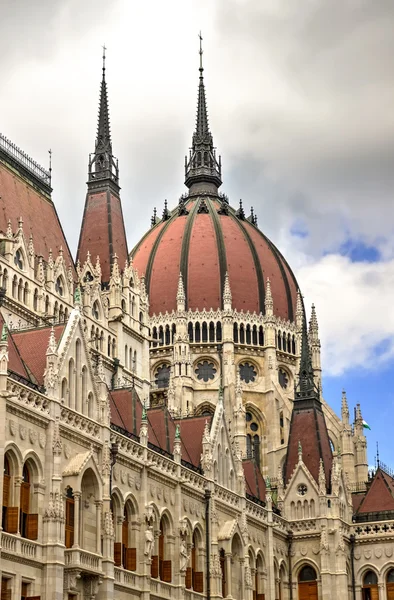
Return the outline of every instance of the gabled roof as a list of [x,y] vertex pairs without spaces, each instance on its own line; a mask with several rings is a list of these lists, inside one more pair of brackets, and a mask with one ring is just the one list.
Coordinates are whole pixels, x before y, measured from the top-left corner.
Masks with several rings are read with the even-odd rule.
[[246,492],[252,496],[260,500],[265,502],[266,490],[266,484],[261,472],[256,463],[253,459],[248,459],[243,461],[243,467],[245,478]]
[[379,513],[391,511],[394,511],[394,478],[387,473],[382,469],[379,466],[368,489],[356,512],[356,515],[363,515],[367,513]]
[[[33,329],[22,331],[16,331],[12,333],[12,337],[21,358],[33,381],[40,385],[44,385],[44,373],[46,366],[46,355],[51,329],[51,327],[44,327],[42,328]],[[54,325],[54,330],[55,338],[58,344],[65,328],[65,324]]]

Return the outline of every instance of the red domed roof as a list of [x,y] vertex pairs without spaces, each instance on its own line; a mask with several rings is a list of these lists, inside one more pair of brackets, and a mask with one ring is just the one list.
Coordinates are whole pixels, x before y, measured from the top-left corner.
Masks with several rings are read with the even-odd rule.
[[259,230],[256,226],[218,197],[200,195],[186,200],[163,220],[149,230],[132,252],[133,262],[140,275],[144,275],[150,302],[150,313],[155,314],[175,311],[179,273],[182,273],[186,298],[186,309],[218,309],[223,307],[223,292],[225,275],[228,271],[233,307],[239,311],[264,313],[265,281],[270,278],[275,315],[293,321],[295,313],[298,284],[286,261],[276,247]]

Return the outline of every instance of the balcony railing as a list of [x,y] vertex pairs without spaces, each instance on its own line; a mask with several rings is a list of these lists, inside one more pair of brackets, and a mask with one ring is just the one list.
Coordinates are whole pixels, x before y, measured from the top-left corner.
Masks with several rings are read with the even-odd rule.
[[78,548],[65,549],[65,565],[68,567],[77,567],[81,568],[86,571],[93,572],[101,572],[102,568],[102,559],[101,555],[94,553]]
[[168,598],[175,598],[177,593],[177,587],[169,583],[164,582],[153,578],[151,578],[150,583],[150,588],[151,598],[154,597],[161,599]]
[[17,555],[29,559],[36,560],[40,560],[42,555],[42,548],[39,542],[28,540],[19,536],[3,532],[2,531],[1,538],[2,551]]

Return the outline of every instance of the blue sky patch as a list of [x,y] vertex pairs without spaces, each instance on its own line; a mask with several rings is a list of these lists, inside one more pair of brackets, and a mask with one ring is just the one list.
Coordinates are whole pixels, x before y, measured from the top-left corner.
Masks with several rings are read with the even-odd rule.
[[371,263],[381,261],[381,256],[380,252],[376,247],[367,245],[363,242],[359,240],[354,240],[350,238],[340,246],[339,251],[341,255],[349,257],[352,262],[367,262]]

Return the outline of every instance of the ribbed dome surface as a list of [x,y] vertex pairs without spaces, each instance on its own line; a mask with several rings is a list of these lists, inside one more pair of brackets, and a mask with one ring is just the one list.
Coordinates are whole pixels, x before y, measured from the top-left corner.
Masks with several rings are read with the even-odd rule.
[[228,271],[232,297],[232,306],[239,311],[264,312],[264,304],[266,280],[270,278],[274,307],[274,315],[294,321],[298,285],[288,264],[276,247],[255,226],[218,197],[204,195],[187,199],[163,220],[150,229],[132,251],[133,262],[140,275],[144,275],[150,302],[150,313],[155,314],[175,311],[179,273],[182,273],[186,298],[186,309],[217,309],[223,307],[223,292],[225,275]]

